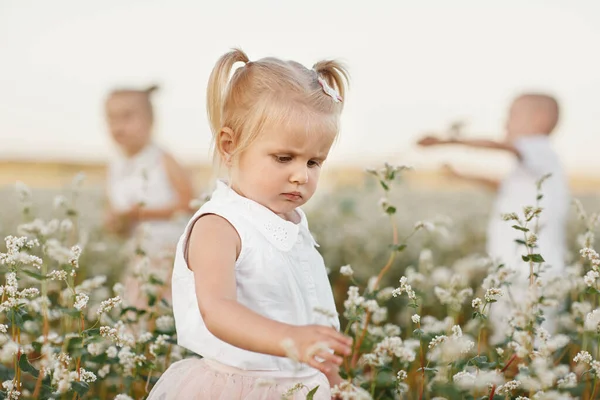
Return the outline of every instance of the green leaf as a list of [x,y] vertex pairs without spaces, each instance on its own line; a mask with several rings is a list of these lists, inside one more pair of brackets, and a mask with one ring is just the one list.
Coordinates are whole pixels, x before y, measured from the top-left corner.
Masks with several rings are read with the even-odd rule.
[[83,335],[92,336],[96,336],[100,334],[100,329],[98,328],[89,328],[91,329],[84,330],[82,333]]
[[523,240],[519,239],[515,239],[515,242],[521,245],[527,245],[527,243]]
[[153,275],[150,275],[149,280],[150,283],[156,285],[164,285],[165,283],[164,281],[158,278]]
[[75,392],[81,397],[85,397],[84,396],[89,390],[90,389],[89,384],[85,382],[75,381],[76,382],[72,382],[72,387]]
[[163,298],[162,300],[161,298],[161,303],[165,306],[169,308],[171,308],[172,307],[167,300]]
[[141,310],[133,306],[127,306],[129,307],[122,308],[120,312],[121,317],[122,316],[128,312],[130,311],[134,311],[137,314],[139,314]]
[[530,230],[527,228],[516,225],[513,225],[512,228],[525,232],[527,232]]
[[478,311],[475,311],[473,314],[472,318],[474,319],[478,318],[484,320],[488,319],[486,318],[488,317],[484,314]]
[[396,207],[392,206],[388,206],[386,210],[384,211],[388,214],[391,215],[395,214],[397,210]]
[[39,373],[39,371],[29,363],[28,359],[26,354],[22,354],[19,360],[19,367],[22,371],[27,372],[34,376],[34,377],[38,377]]
[[587,294],[600,294],[600,291],[596,289],[593,287],[588,287],[585,292]]
[[24,323],[23,319],[21,315],[17,310],[16,313],[14,309],[10,309],[7,313],[7,317],[9,324],[10,322],[9,326],[15,325],[21,328],[23,328],[23,323]]
[[37,280],[43,281],[48,279],[47,276],[43,275],[27,269],[24,268],[20,270],[27,275]]
[[522,256],[523,261],[528,262],[530,261],[530,256],[528,255],[524,256]]
[[478,367],[480,367],[484,364],[487,363],[487,359],[488,360],[486,356],[476,356],[469,360],[469,364],[470,363]]
[[405,244],[401,244],[399,245],[391,245],[392,250],[396,251],[401,252],[405,249],[406,249],[407,245]]
[[425,332],[421,329],[415,329],[413,332],[413,336],[420,337],[422,337],[424,333]]
[[543,194],[539,194],[537,197],[537,199],[538,201],[542,199],[543,198]]
[[73,349],[78,347],[82,347],[83,342],[83,338],[81,337],[73,337],[69,339],[68,340],[68,347],[69,349]]
[[319,387],[320,386],[317,386],[314,388],[307,394],[306,399],[307,400],[312,400]]
[[531,254],[530,257],[531,261],[535,262],[540,263],[545,261],[543,257],[539,254]]
[[385,191],[389,191],[389,187],[385,182],[380,180],[380,183],[381,185]]
[[14,378],[13,377],[12,369],[7,368],[5,365],[1,364],[0,365],[0,378],[3,382],[4,381]]

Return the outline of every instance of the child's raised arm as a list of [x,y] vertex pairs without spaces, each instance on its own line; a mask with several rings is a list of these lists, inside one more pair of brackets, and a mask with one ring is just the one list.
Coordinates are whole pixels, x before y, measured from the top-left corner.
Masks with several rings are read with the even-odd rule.
[[[346,355],[350,354],[351,339],[343,335],[333,328],[319,325],[296,326],[275,321],[267,318],[239,303],[236,298],[235,262],[241,250],[241,241],[234,227],[225,219],[212,213],[200,218],[193,227],[188,244],[188,264],[194,275],[198,305],[204,322],[208,330],[218,338],[236,347],[255,352],[279,356],[287,356],[281,344],[285,339],[292,339],[298,351],[301,361],[317,369],[326,374],[331,371],[331,363],[339,365],[343,361],[340,357],[325,350],[317,350],[318,344],[323,343],[339,354]],[[315,355],[326,361],[321,363],[316,360]]]
[[424,136],[416,143],[421,146],[426,147],[441,145],[461,145],[474,148],[498,150],[506,151],[515,154],[518,158],[522,158],[516,147],[510,143],[506,142],[501,142],[484,139],[444,139],[434,136]]
[[450,165],[446,164],[442,168],[445,175],[451,177],[449,178],[458,179],[470,183],[479,185],[491,190],[494,191],[499,190],[500,182],[494,179],[481,176],[470,175],[461,173],[457,171]]

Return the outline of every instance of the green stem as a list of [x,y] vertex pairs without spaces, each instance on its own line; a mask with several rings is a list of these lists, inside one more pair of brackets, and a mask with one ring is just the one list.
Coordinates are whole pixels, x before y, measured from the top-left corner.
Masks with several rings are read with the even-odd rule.
[[375,373],[371,383],[371,389],[370,391],[371,397],[374,397],[376,385],[376,381],[378,373],[377,369],[376,371],[375,369]]

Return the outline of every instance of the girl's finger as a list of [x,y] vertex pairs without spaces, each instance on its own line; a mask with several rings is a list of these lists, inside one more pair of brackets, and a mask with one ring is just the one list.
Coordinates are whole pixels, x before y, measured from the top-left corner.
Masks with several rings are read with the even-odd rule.
[[337,365],[341,365],[343,361],[344,360],[340,357],[332,353],[325,351],[319,351],[315,356],[317,357],[325,363],[331,363]]
[[308,365],[309,365],[314,368],[325,374],[329,373],[331,369],[330,368],[326,363],[322,363],[318,361],[314,358],[312,358],[308,360]]
[[335,353],[343,355],[347,355],[351,354],[352,350],[350,346],[349,346],[344,343],[340,343],[339,341],[331,340],[329,341],[328,342],[328,347],[333,350],[334,350]]

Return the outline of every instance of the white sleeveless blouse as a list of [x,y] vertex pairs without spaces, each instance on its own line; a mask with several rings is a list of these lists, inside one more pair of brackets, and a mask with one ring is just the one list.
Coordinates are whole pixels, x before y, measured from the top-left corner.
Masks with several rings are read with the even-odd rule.
[[[316,249],[318,245],[310,234],[305,214],[297,208],[302,221],[298,224],[284,220],[267,208],[236,193],[223,182],[219,181],[210,201],[203,205],[191,219],[177,246],[172,280],[173,306],[177,332],[178,344],[204,357],[227,365],[246,370],[267,371],[273,376],[306,376],[314,374],[316,370],[304,364],[300,365],[286,358],[251,352],[233,346],[212,335],[204,324],[199,310],[195,289],[195,279],[184,258],[184,251],[189,232],[195,220],[205,214],[216,214],[226,219],[237,231],[241,240],[241,251],[235,266],[237,301],[256,312],[270,319],[295,325],[320,324],[340,329],[332,292],[323,259]],[[316,312],[314,308],[327,309],[334,317],[325,315],[321,312]],[[267,338],[270,332],[263,332]]]
[[[120,157],[111,161],[108,170],[107,190],[109,201],[116,212],[126,212],[136,205],[143,203],[143,207],[150,209],[156,209],[171,206],[177,199],[175,190],[171,184],[163,161],[164,153],[159,147],[151,143],[133,157]],[[146,250],[151,252],[171,248],[175,245],[186,222],[175,219],[145,221],[141,227],[144,232]]]

